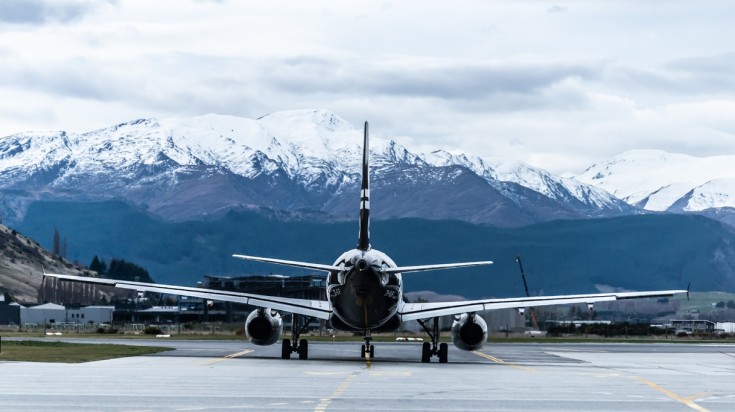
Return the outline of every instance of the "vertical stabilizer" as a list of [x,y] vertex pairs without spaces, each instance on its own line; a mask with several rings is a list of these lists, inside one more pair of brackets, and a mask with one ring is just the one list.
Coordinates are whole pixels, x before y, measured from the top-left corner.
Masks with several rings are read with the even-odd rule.
[[362,174],[362,179],[360,195],[360,207],[359,230],[359,235],[357,248],[361,250],[366,250],[370,249],[369,236],[369,215],[370,203],[369,199],[370,195],[369,186],[369,141],[368,122],[366,121],[364,125],[364,140],[363,151]]

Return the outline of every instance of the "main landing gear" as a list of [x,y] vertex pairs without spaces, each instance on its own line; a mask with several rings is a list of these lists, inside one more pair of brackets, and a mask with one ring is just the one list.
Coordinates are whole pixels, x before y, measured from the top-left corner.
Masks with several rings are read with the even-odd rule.
[[307,318],[305,322],[301,325],[302,315],[292,314],[291,335],[291,339],[282,339],[282,353],[281,355],[282,359],[290,359],[291,353],[298,353],[299,359],[305,360],[308,359],[308,341],[305,339],[299,339],[301,333],[305,332],[309,324],[314,318],[312,317]]
[[428,320],[417,320],[418,322],[427,333],[432,341],[430,342],[424,342],[422,346],[422,353],[421,362],[425,363],[429,363],[432,356],[437,356],[439,359],[439,363],[448,363],[448,343],[439,343],[440,332],[439,331],[439,318],[437,317],[432,318],[431,328],[427,326]]
[[370,344],[371,338],[370,331],[366,331],[364,335],[364,339],[365,343],[361,347],[361,358],[366,358],[370,359],[374,358],[375,354],[374,349],[374,345]]

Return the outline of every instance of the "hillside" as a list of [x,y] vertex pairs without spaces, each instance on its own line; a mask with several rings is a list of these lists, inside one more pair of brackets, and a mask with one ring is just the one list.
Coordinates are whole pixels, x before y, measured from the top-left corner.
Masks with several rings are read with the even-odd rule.
[[[497,263],[491,267],[409,274],[405,276],[406,291],[430,290],[472,298],[517,295],[523,291],[514,255],[522,254],[532,294],[578,293],[615,288],[634,290],[685,288],[690,280],[694,291],[735,291],[735,233],[731,227],[701,216],[661,214],[586,220],[561,220],[518,228],[502,228],[456,221],[415,219],[392,219],[372,222],[372,246],[387,253],[400,265],[426,264],[491,259]],[[69,240],[69,258],[87,262],[96,254],[107,259],[120,256],[146,267],[157,282],[192,286],[204,275],[238,275],[272,273],[305,274],[309,272],[284,267],[240,261],[230,257],[236,253],[327,263],[332,263],[339,253],[356,245],[357,221],[323,222],[292,219],[280,212],[232,211],[218,218],[205,221],[168,222],[119,202],[86,203],[38,202],[29,207],[26,222],[18,228],[30,236],[50,242],[54,226]]]
[[49,272],[76,275],[84,273],[89,274],[84,268],[54,256],[32,239],[24,236],[0,224],[0,291],[9,293],[16,301],[24,303],[36,303],[42,281],[42,270],[44,269]]

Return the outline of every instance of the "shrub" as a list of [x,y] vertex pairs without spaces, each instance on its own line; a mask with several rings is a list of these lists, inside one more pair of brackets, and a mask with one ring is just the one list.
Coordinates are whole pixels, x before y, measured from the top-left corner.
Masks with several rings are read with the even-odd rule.
[[148,325],[144,330],[144,334],[153,335],[158,335],[162,334],[162,332],[160,328],[156,326]]

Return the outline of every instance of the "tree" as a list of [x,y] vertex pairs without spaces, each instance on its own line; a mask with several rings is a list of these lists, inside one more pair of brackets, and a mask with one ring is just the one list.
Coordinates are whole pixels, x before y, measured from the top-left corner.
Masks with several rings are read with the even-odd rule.
[[110,263],[108,272],[107,273],[107,277],[114,279],[134,281],[153,283],[155,283],[153,279],[150,276],[147,270],[133,263],[120,259],[112,259]]
[[717,308],[723,308],[725,307],[725,303],[724,301],[720,301],[714,306]]
[[729,300],[726,305],[728,309],[735,309],[735,301],[731,300]]
[[96,254],[89,266],[90,270],[96,271],[97,273],[101,275],[106,273],[107,271],[107,265],[104,259],[100,260]]
[[58,230],[55,226],[54,230],[53,239],[53,248],[52,252],[55,256],[59,256],[60,254],[60,235]]

